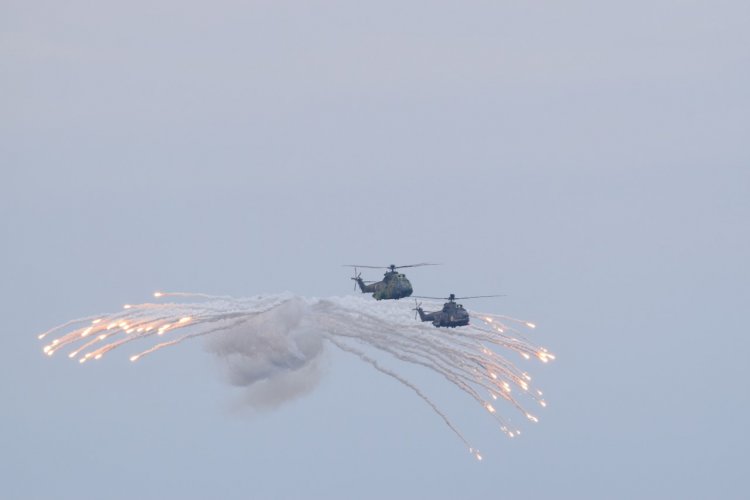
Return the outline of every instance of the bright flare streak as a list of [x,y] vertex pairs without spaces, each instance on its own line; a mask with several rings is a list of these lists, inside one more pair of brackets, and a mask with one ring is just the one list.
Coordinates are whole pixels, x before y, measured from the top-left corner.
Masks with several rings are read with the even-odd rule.
[[[436,373],[481,405],[502,424],[505,420],[496,414],[497,410],[479,394],[487,391],[492,401],[505,400],[519,410],[531,421],[538,422],[538,418],[526,412],[518,399],[525,398],[523,391],[516,391],[519,395],[511,395],[510,381],[527,391],[532,377],[517,368],[499,352],[499,347],[514,351],[528,360],[531,353],[545,363],[555,357],[546,350],[503,332],[500,316],[484,317],[485,321],[458,329],[449,336],[436,335],[431,326],[413,322],[411,313],[399,304],[379,304],[376,309],[369,301],[352,297],[320,299],[309,299],[288,294],[259,296],[247,299],[238,299],[197,294],[155,292],[154,296],[200,297],[208,300],[195,303],[170,303],[139,306],[124,305],[126,310],[101,317],[92,316],[84,319],[96,318],[87,329],[70,331],[42,348],[45,354],[52,356],[57,349],[74,343],[93,332],[99,331],[97,338],[77,347],[67,355],[82,364],[91,358],[100,359],[110,350],[134,341],[143,342],[155,331],[160,335],[171,329],[175,338],[155,345],[129,357],[131,363],[159,350],[198,336],[217,335],[226,331],[231,339],[266,335],[268,339],[286,341],[286,335],[301,333],[297,330],[300,318],[305,326],[304,334],[319,337],[345,352],[354,354],[380,372],[396,379],[423,399],[459,438],[468,445],[467,441],[450,419],[421,389],[394,370],[382,368],[375,356],[389,356],[406,365],[423,367]],[[254,346],[261,361],[266,356],[277,355],[294,357],[295,361],[305,355],[283,346],[280,353],[268,352],[265,343]],[[40,339],[50,333],[85,320],[73,320],[39,335]],[[352,346],[357,342],[375,351],[372,358]],[[106,341],[99,348],[79,356],[91,345],[99,341]],[[502,431],[512,437],[519,435],[519,431],[509,431],[503,424]],[[108,331],[119,326],[123,331],[101,332],[105,324]],[[280,363],[274,370],[289,370],[288,366]],[[483,459],[476,449],[470,448],[478,461]],[[188,323],[190,327],[188,334],[180,328]],[[534,398],[542,407],[546,407],[546,401]],[[531,323],[524,323],[531,328],[536,327]],[[300,359],[304,364],[310,360]]]
[[126,304],[122,307],[125,309],[129,309],[132,308],[132,305],[128,304]]
[[530,322],[526,322],[525,325],[532,329],[535,329],[536,327],[536,325],[535,324]]

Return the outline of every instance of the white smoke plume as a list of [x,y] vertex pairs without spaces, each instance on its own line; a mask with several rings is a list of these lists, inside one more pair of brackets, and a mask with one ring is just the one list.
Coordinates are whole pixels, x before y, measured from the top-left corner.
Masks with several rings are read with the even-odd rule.
[[[131,344],[137,346],[151,341],[151,345],[131,355],[130,360],[135,362],[160,350],[196,337],[205,337],[207,350],[221,360],[230,383],[243,389],[242,402],[256,409],[272,409],[287,400],[313,390],[320,377],[320,365],[326,343],[358,358],[379,372],[398,381],[426,403],[481,461],[481,456],[467,441],[443,409],[433,402],[423,390],[393,369],[383,365],[383,360],[417,366],[435,373],[487,410],[505,434],[512,438],[521,433],[496,412],[493,402],[500,399],[521,412],[530,422],[539,420],[523,406],[522,401],[546,406],[540,390],[532,389],[530,376],[496,351],[501,348],[528,360],[534,357],[544,363],[554,359],[553,354],[528,342],[521,330],[535,328],[534,324],[504,316],[471,312],[471,325],[452,329],[437,329],[429,323],[415,321],[409,301],[377,301],[361,296],[322,298],[305,298],[288,293],[240,299],[202,294],[156,292],[156,302],[124,306],[124,311],[72,320],[39,335],[40,339],[63,333],[42,348],[49,357],[62,349],[69,350],[68,356],[82,363],[100,359],[110,351]],[[427,310],[440,310],[440,302],[426,305]]]
[[244,388],[242,402],[255,409],[273,409],[290,399],[312,391],[320,379],[319,361],[323,351],[323,337],[309,320],[311,316],[310,305],[298,298],[291,299],[262,314],[252,317],[245,323],[223,332],[207,337],[206,349],[221,359],[228,379],[232,385]]

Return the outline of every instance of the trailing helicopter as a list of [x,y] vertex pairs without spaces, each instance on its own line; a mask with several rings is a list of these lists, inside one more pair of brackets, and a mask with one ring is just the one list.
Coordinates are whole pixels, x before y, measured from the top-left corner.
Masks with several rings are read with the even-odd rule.
[[[439,264],[423,263],[418,264],[398,266],[392,264],[386,267],[380,266],[352,265],[345,265],[345,267],[354,267],[354,275],[351,279],[355,281],[355,291],[358,285],[362,293],[372,293],[375,300],[393,299],[397,300],[409,296],[414,292],[411,284],[404,274],[396,270],[398,269],[412,267],[426,266]],[[361,273],[357,273],[357,268],[381,269],[386,268],[383,280],[378,282],[368,281],[364,281],[361,277]]]
[[457,300],[491,297],[498,297],[503,295],[492,295],[465,297],[456,297],[451,293],[447,299],[449,301],[444,304],[442,310],[431,312],[425,312],[421,307],[421,303],[417,304],[416,298],[429,299],[441,299],[446,300],[445,298],[431,297],[421,297],[415,296],[415,320],[418,313],[421,322],[431,321],[435,327],[446,327],[453,328],[461,326],[465,326],[469,324],[469,313],[462,305],[455,302]]

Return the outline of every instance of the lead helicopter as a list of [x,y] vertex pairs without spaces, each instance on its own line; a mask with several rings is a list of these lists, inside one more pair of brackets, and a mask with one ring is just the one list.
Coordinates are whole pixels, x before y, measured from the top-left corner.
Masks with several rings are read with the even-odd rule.
[[[423,297],[415,296],[415,320],[418,313],[421,322],[431,321],[435,327],[444,327],[453,328],[468,325],[470,317],[468,311],[460,304],[456,303],[456,300],[462,300],[480,298],[505,296],[503,295],[493,295],[462,297],[457,297],[452,292],[447,298],[431,297]],[[421,308],[421,303],[417,303],[416,298],[441,300],[448,300],[440,311],[426,312]]]
[[[403,268],[438,265],[431,263],[420,263],[417,264],[397,266],[392,264],[388,266],[346,265],[344,267],[354,267],[354,275],[351,279],[355,281],[355,291],[358,284],[362,293],[372,293],[375,300],[393,299],[397,300],[409,296],[414,292],[411,284],[404,274],[396,270]],[[378,282],[368,281],[363,280],[357,270],[358,268],[379,269],[386,269],[383,280]]]

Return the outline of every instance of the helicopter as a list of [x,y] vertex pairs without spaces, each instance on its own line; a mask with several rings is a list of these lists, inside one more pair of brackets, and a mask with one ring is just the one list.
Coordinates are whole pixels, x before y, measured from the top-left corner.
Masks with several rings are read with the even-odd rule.
[[[417,264],[398,266],[392,264],[386,267],[382,266],[350,265],[345,265],[345,267],[354,267],[354,275],[351,279],[355,281],[355,291],[358,284],[362,293],[372,293],[375,300],[393,299],[397,300],[409,296],[414,292],[411,284],[404,274],[395,270],[402,268],[435,265],[439,264],[425,263]],[[368,281],[364,281],[361,277],[361,273],[357,273],[357,268],[386,269],[383,280],[378,282]]]
[[445,300],[445,298],[431,297],[421,297],[415,296],[415,320],[418,313],[421,322],[431,321],[435,327],[447,327],[452,328],[469,325],[469,313],[462,305],[455,302],[457,300],[491,297],[497,297],[503,295],[493,295],[462,297],[457,297],[452,292],[447,299],[449,301],[444,304],[442,310],[431,312],[425,312],[421,307],[421,303],[417,304],[416,298],[428,299]]

